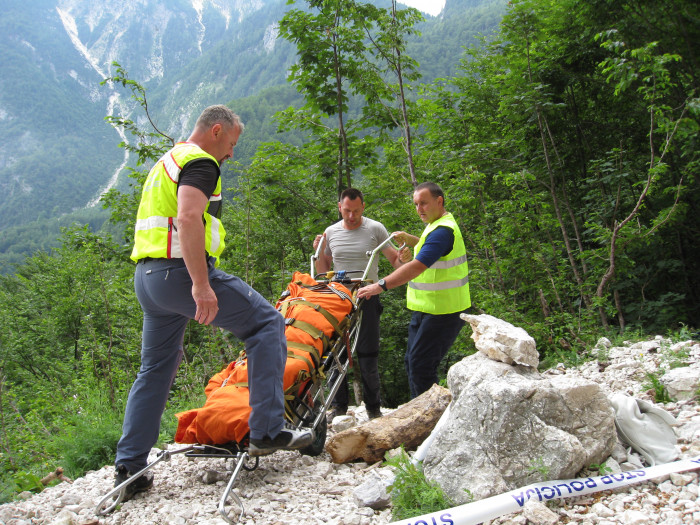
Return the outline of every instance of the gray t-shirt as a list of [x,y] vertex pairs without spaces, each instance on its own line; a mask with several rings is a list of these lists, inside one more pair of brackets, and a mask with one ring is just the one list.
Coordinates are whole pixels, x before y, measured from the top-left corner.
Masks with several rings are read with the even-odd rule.
[[[362,224],[354,230],[344,229],[342,220],[330,226],[325,230],[327,243],[324,252],[332,257],[334,271],[364,271],[369,261],[366,252],[373,250],[388,238],[389,234],[383,224],[366,217],[362,217]],[[368,279],[378,280],[378,264],[379,256],[375,258],[368,274]],[[362,273],[351,274],[351,277],[361,277]]]

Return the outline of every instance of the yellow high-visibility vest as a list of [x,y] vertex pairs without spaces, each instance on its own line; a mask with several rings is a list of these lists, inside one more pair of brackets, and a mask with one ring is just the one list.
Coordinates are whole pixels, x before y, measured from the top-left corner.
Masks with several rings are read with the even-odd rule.
[[[218,164],[217,160],[194,143],[180,142],[162,156],[150,171],[144,184],[136,221],[134,243],[131,257],[135,262],[145,257],[158,258],[182,258],[177,221],[177,190],[180,173],[187,163],[196,159],[209,158]],[[205,230],[205,251],[215,258],[218,266],[220,256],[225,246],[225,230],[219,218],[210,214],[209,209],[212,201],[221,201],[221,177],[218,178],[214,193],[210,198],[203,215]]]
[[407,292],[407,309],[433,314],[445,314],[459,312],[471,306],[468,278],[468,267],[466,253],[462,235],[458,225],[451,214],[447,213],[426,227],[414,249],[414,256],[417,256],[428,235],[438,227],[443,226],[451,228],[454,233],[453,251],[442,257],[418,276],[408,283]]

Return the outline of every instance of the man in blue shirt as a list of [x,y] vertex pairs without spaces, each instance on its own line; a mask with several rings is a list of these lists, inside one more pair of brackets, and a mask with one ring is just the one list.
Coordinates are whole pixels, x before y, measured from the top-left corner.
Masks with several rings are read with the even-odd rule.
[[444,207],[445,196],[441,188],[435,183],[427,182],[416,186],[413,198],[417,212],[426,227],[420,238],[404,232],[396,232],[396,240],[415,248],[415,257],[412,261],[410,251],[405,247],[400,254],[401,261],[406,263],[377,283],[361,288],[358,292],[358,297],[367,298],[408,282],[407,307],[413,312],[409,328],[407,353],[404,359],[412,398],[428,390],[437,380],[437,370],[440,362],[454,342],[464,323],[459,315],[471,306],[469,290],[466,252],[461,232],[454,218]]

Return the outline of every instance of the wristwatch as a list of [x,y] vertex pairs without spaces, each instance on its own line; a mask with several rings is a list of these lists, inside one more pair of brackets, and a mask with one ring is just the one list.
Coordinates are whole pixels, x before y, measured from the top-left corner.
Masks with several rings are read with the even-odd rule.
[[385,279],[380,279],[377,284],[385,291],[389,290],[388,289],[386,285]]

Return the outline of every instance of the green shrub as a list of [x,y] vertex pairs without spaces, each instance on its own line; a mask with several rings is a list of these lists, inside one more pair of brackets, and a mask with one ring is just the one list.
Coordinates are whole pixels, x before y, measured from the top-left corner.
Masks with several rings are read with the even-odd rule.
[[683,342],[697,338],[697,332],[694,328],[690,327],[683,323],[679,323],[681,328],[675,329],[669,329],[667,333],[669,338],[671,339],[673,343]]
[[87,421],[75,427],[71,433],[63,437],[60,441],[65,451],[62,461],[67,477],[82,477],[87,471],[97,470],[114,462],[117,443],[121,435],[121,426],[116,418],[109,421],[99,421],[96,426]]
[[113,463],[117,444],[120,437],[124,406],[126,401],[126,392],[119,393],[115,403],[111,402],[109,395],[101,382],[82,382],[79,388],[79,392],[67,399],[63,408],[66,415],[61,430],[47,447],[49,453],[64,469],[66,476],[73,478],[83,476],[87,471],[96,470]]
[[646,390],[654,390],[654,401],[657,403],[669,403],[674,401],[668,392],[665,386],[659,379],[655,373],[646,373],[646,377],[650,381],[642,386]]
[[402,449],[402,454],[390,459],[385,463],[395,468],[395,480],[389,490],[392,498],[392,518],[397,521],[453,507],[454,503],[448,498],[437,484],[426,479],[421,469],[412,464],[409,457]]

